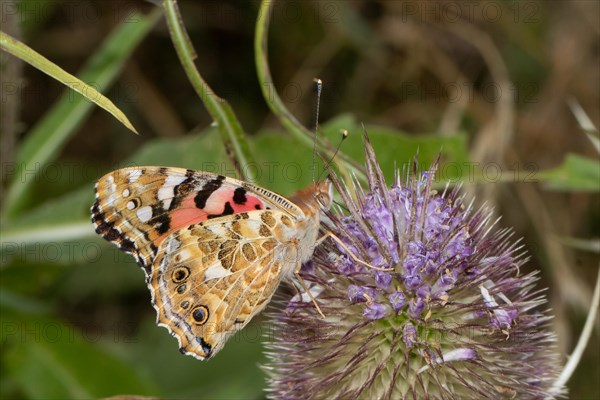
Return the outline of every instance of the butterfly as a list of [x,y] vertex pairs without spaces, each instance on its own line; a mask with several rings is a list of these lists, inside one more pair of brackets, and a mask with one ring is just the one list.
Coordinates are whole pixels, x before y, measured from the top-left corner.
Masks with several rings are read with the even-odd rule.
[[250,183],[207,172],[169,167],[132,167],[113,171],[99,179],[96,185],[96,200],[91,209],[93,223],[98,234],[124,251],[133,255],[144,272],[159,326],[166,327],[178,341],[181,353],[205,360],[217,353],[232,334],[241,329],[268,304],[281,281],[290,279],[311,256],[318,240],[321,213],[331,206],[333,197],[331,181],[317,182],[298,192],[289,199]]

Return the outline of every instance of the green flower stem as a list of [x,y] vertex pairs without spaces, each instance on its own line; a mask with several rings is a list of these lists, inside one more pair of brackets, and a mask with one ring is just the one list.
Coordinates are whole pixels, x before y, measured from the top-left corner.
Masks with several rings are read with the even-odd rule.
[[180,15],[176,0],[164,0],[163,3],[169,31],[178,56],[191,84],[216,124],[228,153],[237,170],[241,175],[241,179],[255,182],[257,178],[251,169],[239,168],[253,164],[256,165],[251,154],[243,129],[235,114],[227,101],[216,95],[200,74],[194,63],[196,55]]
[[[286,107],[276,91],[273,82],[268,63],[268,31],[273,0],[263,0],[260,6],[256,25],[254,46],[255,54],[255,62],[260,86],[265,100],[271,110],[277,117],[285,128],[299,140],[311,148],[314,144],[314,133],[312,133],[300,123]],[[341,152],[338,152],[337,157],[342,160],[346,167],[353,172],[361,179],[365,179],[365,175],[361,166],[349,157]],[[317,147],[326,159],[330,159],[335,150],[331,145],[317,137]]]

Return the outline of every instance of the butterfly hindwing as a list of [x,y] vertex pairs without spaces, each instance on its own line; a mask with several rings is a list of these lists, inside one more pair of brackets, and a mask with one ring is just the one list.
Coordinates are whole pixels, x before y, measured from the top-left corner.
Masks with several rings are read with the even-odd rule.
[[223,345],[229,336],[245,326],[255,314],[261,311],[270,300],[282,278],[291,275],[298,264],[299,259],[296,248],[285,239],[293,235],[293,226],[288,226],[291,220],[284,212],[265,210],[240,213],[231,218],[210,220],[195,224],[171,234],[159,247],[148,285],[152,293],[153,304],[157,311],[159,324],[165,326],[178,339],[181,352],[203,360],[216,353]]
[[116,244],[123,250],[134,255],[148,276],[151,271],[151,266],[160,244],[170,234],[187,226],[211,219],[253,210],[270,209],[281,210],[293,215],[301,215],[302,211],[295,205],[279,195],[248,183],[212,173],[178,168],[152,167],[132,167],[115,170],[101,178],[96,185],[96,201],[92,208],[92,220],[96,227],[96,231],[106,239]]

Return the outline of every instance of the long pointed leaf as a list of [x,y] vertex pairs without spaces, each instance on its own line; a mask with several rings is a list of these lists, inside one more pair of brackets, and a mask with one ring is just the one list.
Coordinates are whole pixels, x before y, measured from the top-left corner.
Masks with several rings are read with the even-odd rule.
[[57,65],[23,43],[8,35],[0,30],[0,48],[17,57],[62,83],[110,113],[118,120],[129,129],[136,133],[138,133],[125,115],[113,102],[98,91],[95,87],[90,85],[64,70]]
[[[14,217],[23,207],[22,200],[29,190],[32,183],[36,181],[34,174],[40,171],[55,158],[65,144],[75,133],[92,109],[93,103],[82,97],[72,98],[67,94],[51,108],[45,116],[33,129],[27,136],[18,154],[12,181],[7,194],[2,212],[4,217]],[[94,82],[98,90],[104,91],[114,82],[127,58],[159,19],[161,11],[157,10],[145,16],[134,14],[125,21],[107,38],[102,46],[79,75],[80,79],[87,82]]]

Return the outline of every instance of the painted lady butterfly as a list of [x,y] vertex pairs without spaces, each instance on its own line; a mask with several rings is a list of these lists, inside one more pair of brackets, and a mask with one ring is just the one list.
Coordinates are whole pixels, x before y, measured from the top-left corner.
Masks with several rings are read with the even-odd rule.
[[332,186],[328,181],[311,185],[288,199],[260,187],[241,181],[205,172],[175,168],[147,167],[133,167],[114,171],[101,178],[96,185],[96,200],[91,210],[96,232],[122,250],[133,255],[144,271],[159,325],[165,327],[177,338],[181,352],[203,360],[217,353],[232,334],[241,329],[268,304],[280,282],[298,272],[301,264],[310,258],[317,241],[321,211],[330,207],[332,200]]

